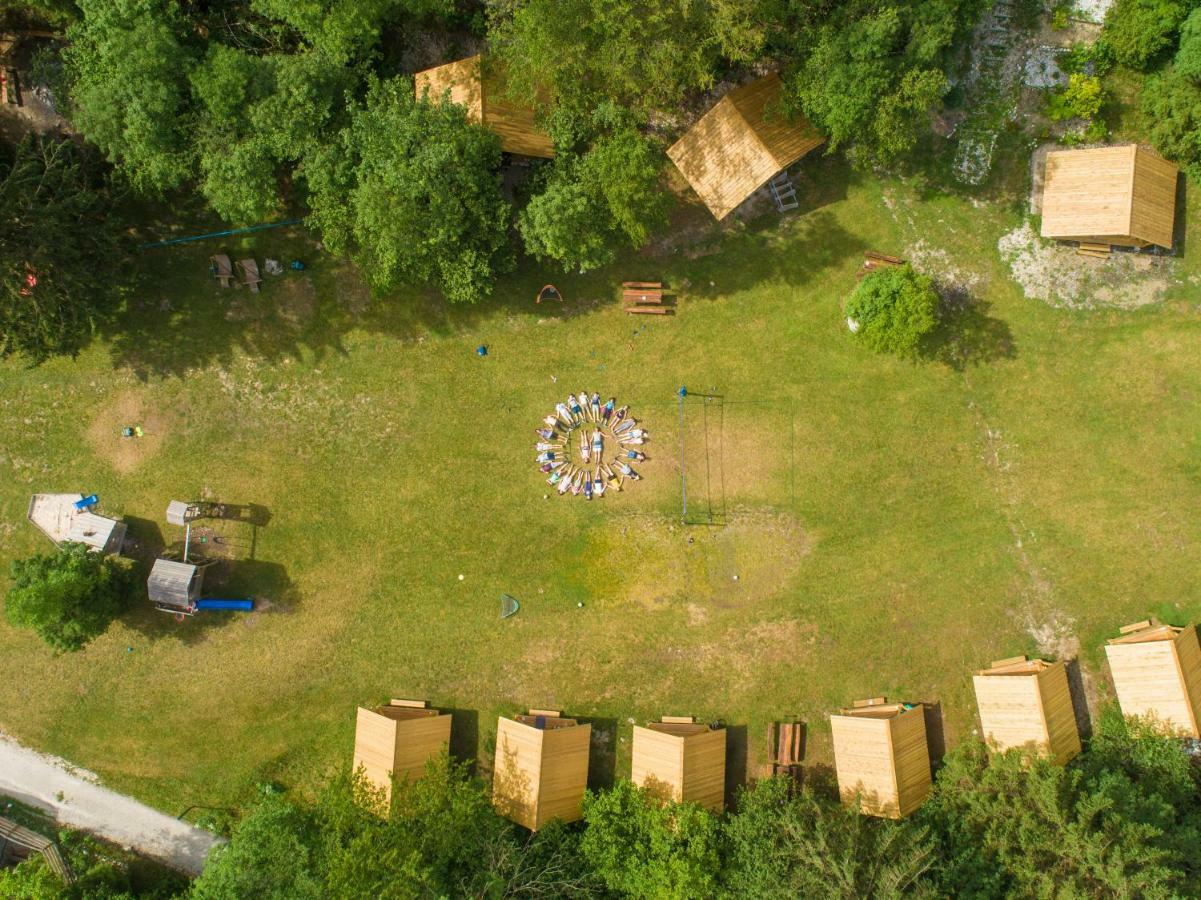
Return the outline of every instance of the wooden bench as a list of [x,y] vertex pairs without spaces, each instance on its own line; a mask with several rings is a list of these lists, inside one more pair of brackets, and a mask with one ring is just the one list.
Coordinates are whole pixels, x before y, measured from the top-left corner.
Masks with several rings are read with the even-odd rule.
[[804,724],[797,722],[778,722],[773,727],[773,752],[771,761],[773,768],[773,773],[781,769],[790,770],[800,765],[802,761],[804,749]]
[[671,308],[664,306],[626,306],[625,312],[631,314],[644,314],[667,315]]

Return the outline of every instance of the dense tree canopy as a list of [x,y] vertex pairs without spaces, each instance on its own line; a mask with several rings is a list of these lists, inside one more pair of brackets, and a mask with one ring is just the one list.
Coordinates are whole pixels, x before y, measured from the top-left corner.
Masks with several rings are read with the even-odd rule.
[[1117,0],[1107,11],[1102,38],[1119,63],[1134,69],[1145,69],[1175,44],[1176,34],[1193,4],[1188,0]]
[[3,274],[3,288],[0,292],[0,358],[17,352],[37,363],[53,355],[74,355],[88,342],[95,328],[113,314],[121,299],[122,274],[127,255],[118,214],[114,208],[121,194],[102,165],[72,142],[30,138],[0,155],[0,270]]
[[924,337],[936,328],[939,299],[930,278],[920,274],[907,264],[899,267],[881,269],[866,275],[859,283],[847,303],[846,316],[857,338],[876,351],[908,355],[916,354]]
[[66,543],[53,554],[35,556],[12,562],[12,584],[5,601],[5,614],[12,625],[35,630],[49,646],[60,651],[76,651],[107,630],[110,622],[130,606],[134,598],[134,577],[129,561],[92,552],[82,543]]
[[434,283],[453,302],[471,302],[490,293],[494,274],[510,266],[512,257],[508,242],[509,205],[501,195],[499,138],[468,120],[463,107],[414,98],[412,82],[404,77],[376,83],[338,141],[312,160],[305,173],[313,190],[311,220],[333,252],[351,250],[369,282],[380,291],[402,283]]

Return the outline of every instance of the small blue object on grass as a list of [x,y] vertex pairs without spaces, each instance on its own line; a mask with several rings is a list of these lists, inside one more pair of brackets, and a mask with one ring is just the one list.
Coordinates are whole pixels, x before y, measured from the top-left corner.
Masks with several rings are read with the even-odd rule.
[[484,357],[488,354],[487,346],[480,344],[476,349],[477,356]]
[[81,511],[85,510],[97,504],[99,499],[97,494],[92,494],[74,502],[75,509]]
[[681,386],[678,390],[678,397],[683,398],[687,396],[687,391],[686,386]]
[[290,268],[295,271],[302,271],[306,268],[304,263],[299,260],[292,260],[290,263]]

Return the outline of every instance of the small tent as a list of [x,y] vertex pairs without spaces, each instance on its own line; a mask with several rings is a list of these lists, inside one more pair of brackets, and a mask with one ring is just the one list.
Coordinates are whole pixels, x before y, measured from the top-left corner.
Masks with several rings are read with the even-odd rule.
[[783,82],[773,73],[729,92],[667,151],[669,157],[717,219],[721,220],[778,173],[824,143],[824,139],[804,119],[787,120],[779,109]]
[[1195,626],[1178,627],[1159,624],[1149,620],[1122,627],[1119,637],[1107,641],[1106,654],[1122,713],[1127,716],[1151,717],[1160,721],[1172,732],[1192,738],[1201,738],[1201,647]]
[[1041,235],[1049,238],[1142,248],[1155,244],[1169,250],[1173,245],[1174,221],[1178,168],[1154,153],[1135,145],[1054,151],[1047,154],[1044,175]]
[[853,803],[859,797],[863,813],[894,819],[907,816],[921,805],[931,789],[931,766],[922,706],[899,703],[887,703],[883,697],[856,702],[830,718],[839,791],[844,803]]
[[115,554],[120,552],[124,541],[127,526],[124,522],[99,515],[86,509],[80,509],[77,505],[85,496],[78,493],[57,494],[36,494],[31,497],[27,517],[31,522],[57,545],[66,542],[79,542],[102,554]]
[[371,709],[358,707],[353,762],[353,770],[363,769],[365,777],[372,786],[383,791],[385,800],[390,799],[392,781],[416,780],[424,775],[427,761],[449,746],[452,717],[428,706],[426,701],[394,699],[387,705]]
[[555,155],[551,137],[536,125],[534,110],[513,102],[506,97],[504,80],[499,63],[475,55],[471,57],[418,72],[414,76],[415,92],[419,98],[428,92],[429,100],[439,101],[448,90],[450,101],[465,107],[470,119],[481,124],[499,136],[502,151],[530,157],[551,158]]
[[189,612],[194,601],[198,599],[202,588],[205,567],[194,564],[165,559],[156,559],[147,582],[148,595],[151,602],[161,609],[176,612]]
[[563,716],[557,711],[531,709],[529,714],[510,718],[499,717],[493,775],[493,804],[499,814],[533,831],[556,819],[568,824],[582,818],[582,801],[587,782],[591,726]]
[[688,717],[664,717],[661,721],[633,727],[631,777],[635,784],[677,802],[694,802],[714,812],[723,812],[726,765],[726,733],[724,728],[711,728]]
[[993,662],[990,668],[976,672],[973,679],[984,741],[999,751],[1025,747],[1062,765],[1081,752],[1081,745],[1065,667],[1062,661],[1054,663],[1021,656]]

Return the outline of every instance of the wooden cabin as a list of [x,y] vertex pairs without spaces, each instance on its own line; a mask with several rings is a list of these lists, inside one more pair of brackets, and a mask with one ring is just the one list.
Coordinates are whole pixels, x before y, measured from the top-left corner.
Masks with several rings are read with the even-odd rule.
[[931,767],[923,707],[900,703],[887,703],[883,697],[860,701],[830,717],[838,784],[843,802],[849,804],[859,798],[863,813],[890,818],[900,818],[908,815],[920,806],[930,792],[932,782]]
[[1041,233],[1043,237],[1076,241],[1091,245],[1114,245],[1142,248],[1154,245],[1170,250],[1173,245],[1174,221],[1178,168],[1150,151],[1133,145],[1048,152],[1045,165]]
[[27,513],[28,520],[57,545],[67,542],[83,543],[91,549],[102,554],[118,554],[122,548],[127,528],[124,522],[96,514],[87,508],[81,509],[77,504],[85,499],[83,494],[75,493],[35,494],[31,498]]
[[528,715],[520,715],[512,719],[499,717],[493,776],[493,804],[499,814],[534,832],[555,818],[569,824],[582,818],[582,800],[587,783],[591,726],[563,716],[557,711],[531,709]]
[[1123,627],[1119,637],[1107,641],[1106,654],[1122,713],[1126,716],[1151,717],[1160,721],[1171,731],[1186,737],[1201,738],[1201,649],[1195,625],[1176,627],[1147,620]]
[[648,723],[646,727],[633,726],[631,778],[635,784],[676,802],[693,802],[720,814],[724,809],[724,800],[727,738],[725,729],[699,724],[691,717],[663,717],[661,721]]
[[498,63],[475,56],[415,73],[414,80],[416,95],[420,97],[427,92],[431,100],[440,100],[448,90],[450,101],[466,107],[470,119],[483,125],[500,137],[502,151],[514,154],[542,158],[553,158],[554,147],[550,136],[536,125],[534,109],[512,102],[506,95],[504,78]]
[[824,143],[823,139],[804,118],[785,119],[780,109],[782,82],[777,74],[772,74],[730,91],[667,151],[669,157],[717,219],[721,220],[781,171]]
[[390,799],[393,776],[397,781],[416,780],[425,774],[427,761],[449,747],[452,716],[428,707],[427,701],[392,699],[388,705],[371,709],[359,707],[357,713],[353,765],[355,771],[362,768],[367,781],[374,787],[383,791],[385,801]]
[[973,679],[984,741],[992,748],[1001,751],[1017,748],[1028,749],[1059,764],[1064,764],[1080,752],[1081,746],[1065,665],[1062,661],[1053,663],[1021,656],[992,662],[990,668],[976,672]]

